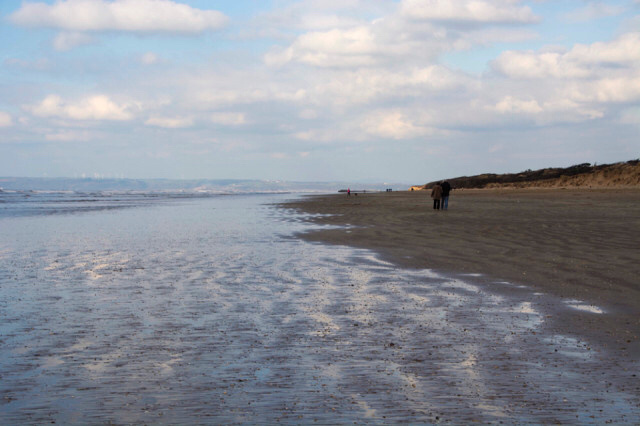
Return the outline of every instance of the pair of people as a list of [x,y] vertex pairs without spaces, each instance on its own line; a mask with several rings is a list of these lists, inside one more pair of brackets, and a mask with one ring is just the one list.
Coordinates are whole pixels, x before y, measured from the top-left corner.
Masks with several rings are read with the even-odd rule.
[[436,183],[432,189],[431,196],[434,201],[433,208],[437,210],[441,209],[446,211],[448,208],[448,201],[451,189],[451,185],[446,181],[442,182]]

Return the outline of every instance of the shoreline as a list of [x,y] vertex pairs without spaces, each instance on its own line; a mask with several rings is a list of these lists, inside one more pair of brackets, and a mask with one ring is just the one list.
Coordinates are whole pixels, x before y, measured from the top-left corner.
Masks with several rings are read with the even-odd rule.
[[482,285],[503,293],[513,291],[496,283],[506,281],[567,300],[577,300],[595,305],[605,311],[601,314],[571,309],[554,312],[551,326],[566,333],[591,338],[622,357],[636,359],[640,356],[640,219],[640,188],[593,189],[510,189],[469,189],[453,191],[449,201],[449,211],[433,211],[429,191],[412,191],[364,194],[348,197],[344,194],[314,195],[280,205],[303,213],[323,215],[309,218],[310,223],[338,226],[330,229],[312,230],[297,235],[307,241],[369,249],[377,253],[385,260],[404,268],[430,269],[447,275],[482,274],[474,279]]

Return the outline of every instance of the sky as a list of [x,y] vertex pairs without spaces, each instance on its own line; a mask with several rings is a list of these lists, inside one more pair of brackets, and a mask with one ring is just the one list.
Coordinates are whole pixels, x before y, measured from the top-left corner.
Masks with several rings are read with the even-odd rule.
[[209,179],[221,178],[309,181],[400,182],[420,184],[434,180],[483,173],[502,173],[583,163],[609,163],[640,158],[640,0],[600,1],[572,0],[217,0],[87,0],[23,1],[0,1],[0,176]]

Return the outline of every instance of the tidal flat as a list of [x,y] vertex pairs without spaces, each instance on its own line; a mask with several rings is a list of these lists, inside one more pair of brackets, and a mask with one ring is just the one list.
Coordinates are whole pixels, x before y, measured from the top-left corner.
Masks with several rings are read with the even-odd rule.
[[621,356],[596,339],[567,332],[551,325],[558,312],[577,311],[574,306],[593,306],[603,313],[583,311],[597,321],[608,309],[583,298],[562,298],[510,279],[486,285],[488,275],[403,266],[370,249],[308,241],[298,236],[311,232],[356,232],[355,228],[327,222],[332,216],[282,207],[293,195],[251,195],[180,197],[138,195],[124,198],[96,194],[76,199],[31,195],[30,205],[4,205],[0,221],[0,423],[127,424],[312,423],[465,423],[469,422],[544,423],[636,423],[640,417],[638,359]]

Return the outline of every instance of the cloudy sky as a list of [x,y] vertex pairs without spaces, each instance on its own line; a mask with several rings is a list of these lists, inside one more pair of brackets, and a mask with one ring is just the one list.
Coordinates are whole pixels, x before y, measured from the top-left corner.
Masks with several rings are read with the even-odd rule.
[[211,0],[90,0],[0,1],[0,176],[92,176],[146,178],[247,178],[310,181],[390,181],[417,184],[441,178],[489,172],[509,172],[587,162],[607,163],[640,157],[640,0],[601,1],[569,0]]

